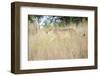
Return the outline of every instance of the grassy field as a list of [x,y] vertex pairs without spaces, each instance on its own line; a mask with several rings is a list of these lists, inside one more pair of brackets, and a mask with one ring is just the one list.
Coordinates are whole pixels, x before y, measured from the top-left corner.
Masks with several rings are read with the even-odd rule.
[[87,58],[88,56],[88,42],[87,44],[88,40],[87,41],[88,37],[88,33],[87,33],[88,31],[87,22],[83,23],[79,23],[79,26],[75,26],[74,22],[69,24],[70,26],[62,28],[55,28],[57,29],[53,28],[41,29],[37,30],[37,32],[35,32],[33,26],[32,28],[31,24],[29,25],[28,40],[28,60],[47,60],[62,59],[72,59]]

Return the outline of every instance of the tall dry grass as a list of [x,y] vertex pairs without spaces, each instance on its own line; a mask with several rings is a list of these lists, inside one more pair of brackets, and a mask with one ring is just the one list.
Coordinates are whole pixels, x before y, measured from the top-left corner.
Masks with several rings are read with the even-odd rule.
[[51,60],[56,59],[72,59],[87,58],[88,56],[88,42],[87,44],[88,40],[87,41],[88,33],[88,29],[87,22],[83,22],[85,23],[79,23],[79,26],[76,27],[74,23],[69,24],[70,26],[63,28],[57,28],[56,30],[54,29],[49,30],[47,29],[39,29],[37,32],[31,24],[29,24],[28,40],[28,59],[31,60],[48,60],[53,59]]

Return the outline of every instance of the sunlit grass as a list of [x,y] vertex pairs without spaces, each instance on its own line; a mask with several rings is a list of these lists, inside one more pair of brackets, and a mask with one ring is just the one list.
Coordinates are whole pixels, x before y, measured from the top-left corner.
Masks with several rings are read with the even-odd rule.
[[[29,27],[29,30],[28,35],[29,33],[28,42],[28,59],[31,60],[46,60],[51,59],[49,60],[53,59],[51,60],[56,59],[72,59],[87,58],[88,56],[88,51],[87,46],[88,48],[88,43],[86,42],[88,42],[87,38],[88,36],[87,31],[88,33],[87,23],[80,23],[79,26],[76,27],[75,24],[72,23],[68,25],[71,25],[67,27],[61,27],[63,28],[58,27],[57,30],[56,30],[52,28],[50,29],[51,28],[40,29],[36,31],[38,32],[35,32],[33,27]],[[62,30],[64,29],[66,28],[66,30]]]

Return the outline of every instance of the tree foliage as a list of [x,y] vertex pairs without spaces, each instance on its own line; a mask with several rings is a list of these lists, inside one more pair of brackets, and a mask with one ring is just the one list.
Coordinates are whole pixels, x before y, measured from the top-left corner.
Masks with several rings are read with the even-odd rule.
[[51,26],[58,27],[64,27],[68,25],[69,23],[73,22],[74,23],[78,26],[79,23],[82,22],[83,18],[86,22],[87,21],[87,17],[80,17],[66,16],[49,16],[35,15],[30,15],[29,14],[28,19],[32,24],[32,22],[36,22],[39,26],[46,27],[53,27]]

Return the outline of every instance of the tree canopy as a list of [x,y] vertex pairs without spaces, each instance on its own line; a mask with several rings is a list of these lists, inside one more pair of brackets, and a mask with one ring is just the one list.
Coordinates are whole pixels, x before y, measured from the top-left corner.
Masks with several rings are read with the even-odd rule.
[[77,26],[79,22],[82,22],[83,18],[86,22],[87,21],[87,17],[80,17],[66,16],[51,16],[37,15],[30,15],[29,14],[28,19],[32,24],[32,22],[36,22],[41,28],[41,26],[44,27],[49,27],[54,26],[55,27],[59,26],[60,27],[64,27],[68,25],[66,24],[69,24],[71,22],[76,23]]

